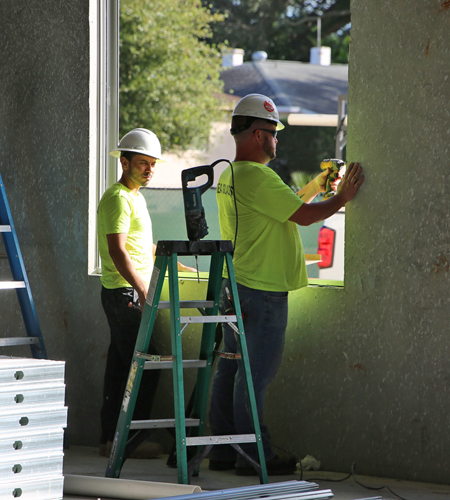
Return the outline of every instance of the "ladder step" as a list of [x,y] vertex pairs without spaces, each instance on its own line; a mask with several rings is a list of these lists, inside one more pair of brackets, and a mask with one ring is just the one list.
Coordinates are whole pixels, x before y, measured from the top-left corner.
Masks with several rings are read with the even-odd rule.
[[[180,309],[210,308],[214,306],[214,301],[208,300],[196,300],[192,301],[180,301],[179,303]],[[170,301],[160,301],[158,305],[158,309],[170,309]]]
[[0,338],[0,347],[9,346],[24,345],[28,345],[39,344],[41,340],[37,337],[15,337],[11,338]]
[[[176,426],[175,419],[159,419],[157,420],[132,420],[130,426],[130,430],[137,429],[165,428],[173,428]],[[200,420],[198,419],[186,418],[185,423],[186,427],[192,427],[199,426]]]
[[190,316],[180,317],[180,321],[182,324],[193,323],[235,323],[237,320],[235,315],[227,315],[225,316]]
[[186,437],[186,446],[203,445],[209,445],[232,444],[247,443],[256,442],[256,436],[253,434],[243,434],[241,435],[231,435],[213,436],[191,437]]
[[[154,362],[150,361],[146,361],[144,368],[145,370],[158,369],[173,369],[173,362],[171,361]],[[203,368],[207,366],[206,360],[183,360],[182,362],[183,368]]]
[[3,281],[1,282],[0,283],[0,289],[11,289],[26,288],[26,285],[24,281]]
[[[173,361],[175,360],[175,356],[171,355],[153,355],[140,352],[136,352],[136,356],[142,358],[146,360],[144,367],[145,370],[154,369],[173,369]],[[206,360],[182,360],[183,368],[201,368],[206,367],[207,363]]]
[[11,226],[9,225],[0,225],[0,232],[11,232]]

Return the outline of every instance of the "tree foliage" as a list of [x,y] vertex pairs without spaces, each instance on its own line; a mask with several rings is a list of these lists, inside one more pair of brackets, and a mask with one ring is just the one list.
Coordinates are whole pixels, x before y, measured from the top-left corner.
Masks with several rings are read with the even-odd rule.
[[211,26],[222,18],[219,14],[212,14],[208,8],[202,6],[201,0],[122,0],[120,23],[120,135],[122,136],[133,128],[140,127],[149,128],[158,135],[164,149],[186,149],[191,146],[201,146],[208,138],[211,122],[221,117],[219,96],[222,90],[220,78],[221,60],[218,48],[206,42],[211,38]]
[[212,12],[225,15],[224,21],[214,26],[213,42],[218,43],[226,42],[231,48],[241,48],[245,50],[247,59],[250,59],[253,52],[263,50],[267,52],[270,59],[301,61],[305,62],[309,61],[310,48],[315,45],[317,29],[317,17],[322,17],[321,26],[322,36],[325,37],[341,29],[350,22],[350,0],[203,0],[203,5],[209,7]]

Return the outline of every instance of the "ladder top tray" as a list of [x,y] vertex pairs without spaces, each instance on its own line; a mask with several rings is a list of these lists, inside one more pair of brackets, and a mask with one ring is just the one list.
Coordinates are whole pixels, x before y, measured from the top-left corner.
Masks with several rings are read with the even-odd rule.
[[214,252],[233,252],[233,246],[231,241],[227,240],[215,240],[193,241],[162,240],[164,241],[158,241],[156,252],[156,256],[169,256],[175,253],[182,256],[195,255],[209,255]]

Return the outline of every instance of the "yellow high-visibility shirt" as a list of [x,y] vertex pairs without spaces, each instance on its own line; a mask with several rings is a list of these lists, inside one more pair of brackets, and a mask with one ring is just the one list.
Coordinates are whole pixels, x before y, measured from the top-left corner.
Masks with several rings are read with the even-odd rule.
[[102,273],[101,282],[105,288],[112,289],[132,286],[121,276],[110,257],[106,235],[111,234],[128,234],[126,248],[137,272],[148,286],[153,269],[153,246],[152,225],[144,196],[140,192],[136,194],[120,183],[115,183],[105,191],[98,208],[98,240],[99,250],[102,262]]
[[[273,170],[265,165],[253,162],[233,162],[233,175],[230,165],[222,174],[219,180],[216,193],[219,210],[219,219],[222,239],[235,241],[236,219],[238,228],[233,263],[237,282],[254,289],[270,291],[290,291],[306,286],[308,282],[302,242],[296,224],[288,220],[299,208],[304,203],[281,179]],[[236,196],[237,214],[236,213],[234,196]]]

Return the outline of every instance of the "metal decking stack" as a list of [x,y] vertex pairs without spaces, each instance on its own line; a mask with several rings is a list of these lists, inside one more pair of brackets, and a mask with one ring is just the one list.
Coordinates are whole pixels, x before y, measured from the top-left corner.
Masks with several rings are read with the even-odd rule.
[[64,405],[65,390],[64,375],[65,363],[61,361],[53,361],[44,359],[20,358],[0,356],[0,498],[19,498],[23,500],[55,500],[63,498],[63,429],[67,424],[67,409]]

